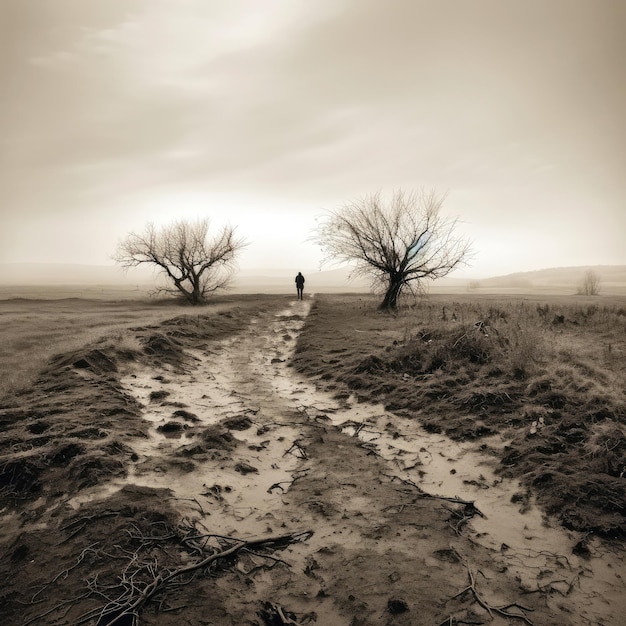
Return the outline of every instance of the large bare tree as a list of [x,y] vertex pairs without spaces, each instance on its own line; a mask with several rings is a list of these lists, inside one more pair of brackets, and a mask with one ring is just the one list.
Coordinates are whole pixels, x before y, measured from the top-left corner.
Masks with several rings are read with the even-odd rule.
[[125,239],[120,242],[113,258],[125,268],[130,268],[146,264],[158,268],[169,285],[158,290],[181,295],[191,304],[196,305],[205,302],[208,294],[227,286],[234,269],[237,255],[246,244],[243,239],[236,237],[234,227],[224,226],[213,235],[209,234],[209,219],[203,219],[192,222],[176,221],[157,229],[152,223],[148,223],[142,233],[131,232]]
[[455,235],[457,220],[445,217],[440,213],[444,197],[433,191],[406,193],[399,189],[387,200],[379,193],[362,197],[329,212],[328,217],[319,224],[315,238],[326,255],[326,260],[343,261],[356,264],[352,275],[369,276],[382,285],[385,292],[380,308],[390,310],[397,308],[398,299],[405,289],[419,290],[424,280],[444,277],[467,260],[470,250],[470,243],[465,239]]

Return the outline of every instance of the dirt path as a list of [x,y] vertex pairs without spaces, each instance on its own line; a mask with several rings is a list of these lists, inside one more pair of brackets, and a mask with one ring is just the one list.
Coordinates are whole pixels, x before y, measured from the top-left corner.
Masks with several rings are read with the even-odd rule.
[[[142,417],[149,422],[148,437],[130,439],[134,462],[128,476],[86,489],[68,501],[71,508],[83,517],[87,506],[105,515],[119,493],[133,493],[138,507],[153,493],[190,524],[212,534],[243,539],[310,531],[314,533],[273,555],[246,553],[223,572],[191,579],[158,606],[142,613],[140,624],[253,625],[315,623],[328,626],[475,624],[619,624],[625,612],[624,554],[549,525],[516,486],[493,476],[491,458],[441,436],[423,432],[415,421],[393,417],[380,407],[356,403],[352,397],[333,398],[315,389],[314,384],[298,378],[289,367],[289,358],[309,308],[306,302],[293,302],[286,310],[260,314],[242,333],[191,351],[185,374],[166,364],[156,370],[136,365],[122,378],[122,386],[144,406]],[[74,621],[40,621],[36,623],[70,624]]]
[[[197,517],[214,532],[252,536],[284,529],[311,529],[316,533],[308,542],[289,549],[284,558],[292,564],[291,573],[281,572],[280,585],[264,576],[233,601],[231,620],[245,619],[262,600],[272,600],[297,613],[316,612],[321,623],[438,623],[448,617],[487,613],[468,597],[446,602],[467,585],[467,567],[483,572],[476,585],[493,606],[517,601],[546,615],[547,621],[528,611],[527,618],[537,623],[618,623],[623,610],[622,558],[584,560],[571,553],[580,537],[550,527],[526,501],[521,515],[518,486],[496,479],[489,468],[493,461],[443,437],[422,432],[414,421],[393,419],[379,407],[355,404],[351,398],[334,400],[293,375],[286,365],[309,305],[299,302],[275,316],[258,319],[247,331],[203,352],[196,352],[197,366],[185,379],[154,380],[154,372],[137,372],[125,382],[149,409],[144,416],[158,425],[180,423],[182,439],[154,433],[141,451],[145,459],[129,478],[131,482],[172,489],[184,514]],[[193,453],[198,425],[189,428],[184,416],[172,420],[170,403],[181,403],[204,424],[227,424],[239,445],[215,466],[200,449]],[[470,530],[460,532],[465,520],[464,507],[442,500],[422,498],[412,482],[431,495],[472,500],[485,517],[473,516]],[[159,397],[168,392],[166,405],[150,403],[150,394]]]

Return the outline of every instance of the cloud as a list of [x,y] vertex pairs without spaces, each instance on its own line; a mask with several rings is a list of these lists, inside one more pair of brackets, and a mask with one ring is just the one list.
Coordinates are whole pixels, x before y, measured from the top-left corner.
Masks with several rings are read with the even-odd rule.
[[244,0],[208,3],[202,0],[108,0],[104,3],[81,0],[56,0],[53,11],[44,3],[16,3],[9,0],[16,37],[7,30],[8,52],[1,61],[8,89],[0,104],[2,210],[30,217],[47,214],[72,216],[86,210],[100,219],[123,219],[136,199],[186,190],[257,197],[259,208],[274,200],[282,206],[329,206],[363,193],[395,187],[436,186],[450,191],[450,208],[474,223],[514,225],[525,219],[540,229],[548,211],[563,222],[591,207],[609,232],[623,207],[626,83],[623,79],[624,40],[619,26],[626,9],[612,0],[593,5],[552,2],[503,3],[499,0],[409,2]]

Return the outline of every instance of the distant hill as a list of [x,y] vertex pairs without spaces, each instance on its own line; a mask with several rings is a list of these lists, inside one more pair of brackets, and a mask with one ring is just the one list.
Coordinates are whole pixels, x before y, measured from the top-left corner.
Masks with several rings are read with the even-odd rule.
[[599,276],[601,293],[609,293],[622,294],[626,293],[626,265],[613,265],[607,266],[599,265],[597,266],[575,266],[551,268],[527,272],[521,272],[468,282],[468,287],[482,290],[489,289],[544,290],[561,290],[575,293],[577,288],[587,271],[592,270]]

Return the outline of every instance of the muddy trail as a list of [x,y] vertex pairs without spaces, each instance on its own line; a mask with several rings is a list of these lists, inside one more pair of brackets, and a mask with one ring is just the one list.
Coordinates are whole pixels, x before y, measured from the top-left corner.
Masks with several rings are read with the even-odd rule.
[[[619,544],[565,530],[544,516],[518,484],[494,475],[495,458],[480,452],[476,443],[460,443],[423,430],[416,420],[404,419],[347,395],[332,397],[294,373],[289,361],[311,303],[284,301],[282,308],[261,310],[224,335],[199,340],[191,322],[173,326],[143,343],[152,360],[95,353],[67,364],[78,382],[116,403],[106,420],[101,415],[87,445],[78,435],[86,429],[67,425],[53,437],[57,423],[50,410],[54,389],[34,408],[4,410],[4,419],[14,434],[22,416],[27,437],[12,436],[11,453],[3,462],[3,542],[1,611],[7,624],[75,624],[306,625],[573,624],[620,624],[626,611],[624,553]],[[58,393],[67,403],[74,391],[66,384]],[[34,454],[37,436],[46,454]],[[89,462],[78,463],[89,449]]]

